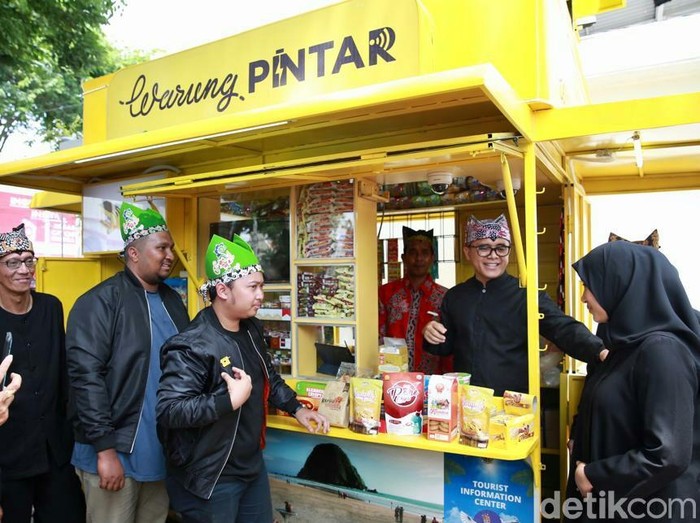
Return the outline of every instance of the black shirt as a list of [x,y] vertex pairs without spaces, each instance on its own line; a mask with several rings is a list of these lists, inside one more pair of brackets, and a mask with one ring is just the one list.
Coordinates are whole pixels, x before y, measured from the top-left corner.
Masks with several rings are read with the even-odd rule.
[[243,363],[243,370],[251,377],[252,385],[251,395],[241,408],[241,421],[236,429],[235,445],[221,475],[221,481],[227,481],[227,479],[243,479],[254,478],[260,471],[262,467],[262,454],[261,441],[263,426],[265,422],[264,403],[264,388],[265,378],[262,363],[253,346],[247,329],[243,326],[239,332],[226,331],[240,352]]
[[[445,344],[432,345],[425,340],[424,347],[430,353],[441,355],[454,355],[454,371],[471,373],[471,384],[492,388],[499,397],[506,390],[528,392],[528,366],[526,289],[519,287],[518,279],[506,273],[484,285],[474,277],[448,290],[442,302],[440,318],[447,330]],[[583,361],[593,362],[604,345],[586,326],[562,312],[544,291],[539,291],[539,312],[544,316],[539,322],[540,333],[568,354]]]
[[73,445],[72,430],[66,414],[67,394],[63,309],[58,299],[51,295],[33,292],[33,304],[31,310],[24,314],[13,314],[0,308],[0,342],[4,343],[6,332],[12,332],[13,340],[11,352],[14,356],[10,371],[22,375],[22,386],[16,394],[8,420],[0,429],[0,465],[4,479],[20,479],[34,476],[48,471],[51,460],[49,452],[57,464],[62,465],[69,461]]

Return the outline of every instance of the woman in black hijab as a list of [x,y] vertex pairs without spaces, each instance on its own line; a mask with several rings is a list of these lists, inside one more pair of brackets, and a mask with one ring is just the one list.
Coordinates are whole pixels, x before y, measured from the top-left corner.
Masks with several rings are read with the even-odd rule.
[[[576,463],[574,477],[569,479],[568,495],[577,496],[567,501],[569,508],[580,505],[584,510],[567,518],[575,521],[629,519],[657,521],[695,521],[700,511],[700,409],[699,397],[700,353],[700,322],[688,299],[675,268],[658,250],[626,242],[612,242],[597,247],[573,265],[585,286],[582,300],[601,327],[598,332],[610,352],[604,362],[599,363],[587,377],[579,406],[576,434],[572,456]],[[593,511],[587,511],[583,501],[590,505]]]

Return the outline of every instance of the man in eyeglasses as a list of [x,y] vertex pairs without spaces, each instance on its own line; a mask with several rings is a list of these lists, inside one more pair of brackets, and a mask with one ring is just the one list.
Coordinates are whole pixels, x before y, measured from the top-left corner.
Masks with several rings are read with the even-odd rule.
[[85,522],[85,502],[78,478],[70,461],[73,446],[72,427],[67,413],[68,395],[63,308],[59,300],[54,296],[32,290],[36,261],[33,245],[24,232],[24,223],[8,232],[0,234],[0,340],[1,358],[12,356],[11,371],[22,376],[23,386],[15,391],[11,414],[0,430],[0,468],[2,472],[0,500],[0,517],[4,523],[30,523],[33,514],[34,521]]
[[175,263],[174,244],[165,221],[159,212],[122,202],[120,209],[120,229],[124,245],[125,269],[100,283],[79,297],[69,314],[66,340],[69,378],[77,416],[75,427],[76,442],[72,461],[76,468],[86,494],[88,520],[94,523],[158,523],[167,520],[169,502],[165,486],[165,458],[156,431],[155,408],[160,369],[159,349],[166,340],[186,327],[189,321],[187,311],[178,293],[164,283]]
[[[518,279],[506,273],[511,247],[511,235],[505,215],[501,215],[494,220],[478,220],[472,215],[467,224],[464,254],[473,266],[475,272],[474,276],[450,289],[442,301],[439,321],[432,321],[422,330],[425,341],[424,348],[429,352],[440,355],[454,355],[454,370],[471,373],[471,384],[493,388],[496,395],[502,395],[505,389],[528,393],[528,366],[526,289],[520,287]],[[591,333],[587,327],[561,311],[545,291],[539,291],[539,311],[543,316],[539,323],[540,333],[572,357],[590,363],[605,357],[606,351],[601,340]]]

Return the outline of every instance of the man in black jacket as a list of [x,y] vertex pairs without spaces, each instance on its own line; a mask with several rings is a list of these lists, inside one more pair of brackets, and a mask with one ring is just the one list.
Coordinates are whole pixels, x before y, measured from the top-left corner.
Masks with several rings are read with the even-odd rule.
[[[454,355],[454,370],[471,373],[471,384],[495,389],[495,395],[502,395],[504,390],[528,392],[528,362],[526,289],[520,287],[517,279],[506,272],[511,249],[510,232],[505,216],[501,215],[494,220],[479,220],[471,216],[467,225],[466,244],[462,250],[474,268],[475,276],[447,291],[441,306],[439,321],[430,321],[423,330],[426,351],[439,355]],[[602,342],[583,324],[561,311],[544,291],[539,291],[539,311],[542,315],[539,324],[541,334],[572,357],[590,363],[604,358],[607,353]]]
[[91,289],[78,299],[69,316],[67,330],[67,356],[73,404],[77,415],[75,430],[76,443],[72,461],[76,468],[86,494],[88,521],[99,523],[161,522],[166,520],[169,505],[165,484],[165,465],[163,451],[156,434],[155,411],[156,392],[160,375],[159,350],[163,343],[186,326],[189,320],[180,296],[164,283],[174,265],[173,240],[161,215],[152,209],[144,210],[123,202],[120,209],[120,227],[124,243],[125,269]]
[[268,401],[287,412],[310,432],[328,432],[329,425],[325,417],[302,406],[295,394],[274,369],[263,339],[261,325],[254,317],[262,304],[264,279],[258,259],[246,242],[235,234],[232,242],[214,234],[207,250],[205,263],[208,280],[201,291],[213,303],[201,311],[186,330],[170,339],[161,350],[162,375],[158,391],[157,415],[159,432],[166,451],[168,466],[167,486],[173,508],[180,513],[185,523],[201,523],[224,521],[269,522],[273,520],[269,483],[262,455],[265,438],[265,420]]
[[[78,479],[70,460],[73,444],[71,425],[67,415],[68,393],[65,352],[64,318],[62,305],[56,297],[31,290],[36,263],[33,245],[26,237],[23,223],[10,232],[0,234],[0,347],[12,356],[11,370],[21,375],[25,384],[16,392],[11,416],[0,429],[0,467],[2,471],[2,492],[0,496],[0,517],[4,523],[29,523],[34,516],[34,522],[85,522],[85,503]],[[4,395],[16,385],[11,383],[0,395]]]

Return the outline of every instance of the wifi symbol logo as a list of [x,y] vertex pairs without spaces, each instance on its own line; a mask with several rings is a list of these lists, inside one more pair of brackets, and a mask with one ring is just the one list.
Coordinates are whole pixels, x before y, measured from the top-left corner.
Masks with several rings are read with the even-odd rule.
[[394,30],[390,27],[384,27],[369,31],[369,47],[370,55],[369,59],[370,65],[376,65],[378,57],[380,57],[387,62],[396,61],[395,57],[388,53],[388,52],[393,46],[396,40],[396,35]]
[[393,29],[389,27],[383,27],[385,28],[376,29],[369,32],[369,44],[371,47],[376,46],[386,51],[393,47],[395,40],[395,33]]

